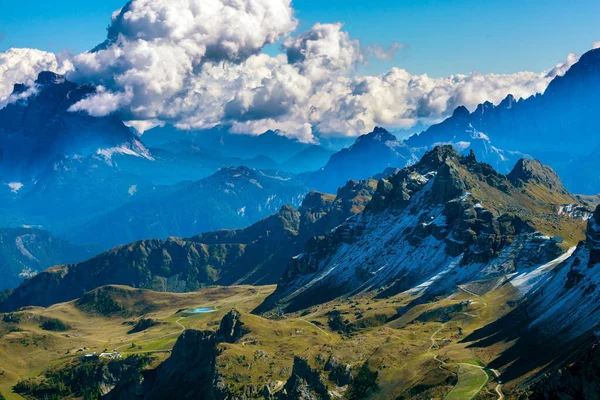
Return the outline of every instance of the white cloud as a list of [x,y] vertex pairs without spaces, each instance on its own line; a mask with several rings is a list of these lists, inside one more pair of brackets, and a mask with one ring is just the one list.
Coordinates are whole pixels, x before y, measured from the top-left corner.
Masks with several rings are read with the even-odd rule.
[[592,46],[592,49],[596,49],[600,48],[600,41],[596,41],[598,42],[594,42]]
[[0,102],[5,99],[12,93],[14,84],[20,83],[32,86],[38,74],[42,71],[50,71],[62,74],[73,68],[71,64],[68,60],[60,60],[54,54],[34,49],[20,48],[12,48],[4,52],[0,52]]
[[[67,75],[69,79],[97,84],[97,94],[74,105],[72,111],[86,111],[95,117],[117,112],[130,125],[141,131],[153,126],[171,123],[183,129],[206,129],[222,123],[231,125],[234,132],[256,134],[269,129],[280,129],[307,142],[314,140],[313,132],[333,136],[357,136],[379,125],[391,128],[408,128],[419,122],[434,122],[449,116],[457,106],[464,105],[471,109],[483,101],[499,102],[509,94],[519,98],[543,92],[553,78],[566,72],[578,58],[571,54],[566,61],[540,73],[488,74],[473,73],[439,78],[412,74],[399,67],[377,76],[357,76],[356,66],[364,63],[370,57],[389,60],[405,45],[398,42],[387,48],[376,44],[361,49],[361,44],[342,29],[342,24],[316,24],[306,32],[293,34],[297,24],[289,0],[134,0],[113,14],[106,41],[93,50],[73,57],[74,70]],[[17,82],[31,83],[40,70],[67,71],[72,68],[70,62],[59,62],[53,54],[25,49],[14,49],[0,56],[0,95]],[[282,40],[282,53],[273,57],[261,52],[263,46]]]
[[[128,98],[128,119],[138,120],[168,117],[174,111],[168,108],[175,97],[186,96],[185,89],[190,86],[206,62],[218,62],[239,63],[256,54],[267,44],[271,44],[286,35],[297,26],[289,0],[133,0],[122,9],[113,14],[107,40],[93,51],[75,56],[73,60],[76,70],[70,77],[77,80],[90,81],[120,95],[121,99]],[[90,100],[80,108],[94,107],[95,98]],[[105,94],[104,98],[98,97],[97,101],[103,102],[107,99]]]
[[90,97],[84,99],[71,106],[68,111],[73,112],[85,111],[90,115],[96,117],[106,116],[115,112],[131,102],[132,94],[130,91],[113,93],[114,92],[107,92],[103,86],[98,86],[96,94]]
[[320,81],[328,79],[333,75],[349,72],[355,65],[364,61],[360,48],[359,40],[352,40],[347,32],[341,30],[343,24],[323,24],[317,23],[307,32],[289,38],[284,42],[283,46],[287,53],[288,62],[297,67],[301,74],[314,81]]

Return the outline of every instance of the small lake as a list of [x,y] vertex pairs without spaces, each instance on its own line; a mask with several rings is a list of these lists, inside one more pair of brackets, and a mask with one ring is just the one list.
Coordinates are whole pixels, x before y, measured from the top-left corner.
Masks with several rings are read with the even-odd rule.
[[195,314],[210,313],[216,311],[212,308],[203,307],[199,307],[199,308],[188,310],[184,313],[191,314]]

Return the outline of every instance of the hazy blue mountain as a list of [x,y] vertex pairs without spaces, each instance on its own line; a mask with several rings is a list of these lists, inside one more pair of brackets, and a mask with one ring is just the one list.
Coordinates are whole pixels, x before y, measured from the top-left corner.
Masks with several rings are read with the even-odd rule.
[[567,188],[573,192],[600,193],[600,183],[594,170],[590,165],[594,163],[596,150],[600,144],[597,116],[600,105],[600,48],[587,52],[564,76],[555,78],[544,93],[516,101],[511,94],[497,106],[487,102],[480,105],[472,114],[463,107],[458,108],[450,118],[405,141],[407,146],[429,149],[439,143],[449,143],[464,151],[472,148],[480,159],[489,163],[502,172],[507,172],[516,159],[526,156],[534,157],[551,166],[560,174]]
[[70,112],[69,108],[78,101],[96,92],[93,86],[76,84],[68,81],[62,76],[49,72],[41,72],[38,77],[33,88],[29,88],[24,85],[16,85],[7,105],[0,112],[0,172],[5,180],[24,180],[32,178],[58,156],[88,155],[96,153],[100,149],[112,149],[111,152],[123,152],[146,155],[146,150],[131,131],[116,117],[111,116],[99,118],[93,117],[83,112]]
[[328,192],[334,192],[348,180],[352,179],[357,180],[366,179],[381,172],[390,167],[403,167],[416,161],[414,150],[406,145],[385,129],[378,127],[372,132],[359,137],[352,146],[333,154],[325,166],[317,171],[301,175],[298,179],[312,189]]
[[244,227],[278,211],[285,203],[297,207],[308,190],[298,185],[285,175],[270,175],[264,172],[243,167],[229,167],[221,170],[209,177],[195,182],[185,182],[175,185],[156,187],[149,193],[143,194],[123,205],[65,232],[66,237],[78,243],[94,243],[106,248],[116,245],[146,238],[165,238],[169,236],[188,236],[219,229],[231,229]]
[[0,233],[0,290],[16,287],[25,279],[32,276],[41,271],[54,265],[82,261],[96,253],[98,249],[88,246],[76,246],[56,237],[45,231],[31,228],[1,228]]
[[265,156],[279,163],[283,163],[311,145],[286,137],[279,131],[268,131],[260,135],[254,135],[230,133],[227,127],[219,126],[209,130],[193,131],[183,131],[168,125],[149,130],[142,135],[142,141],[150,147],[167,149],[174,152],[177,148],[180,152],[193,150],[212,153],[227,158],[252,159],[259,156]]
[[296,173],[300,173],[308,171],[315,171],[321,168],[327,164],[331,155],[335,153],[320,146],[313,145],[303,150],[299,153],[290,158],[290,159],[279,165],[279,168],[285,171]]

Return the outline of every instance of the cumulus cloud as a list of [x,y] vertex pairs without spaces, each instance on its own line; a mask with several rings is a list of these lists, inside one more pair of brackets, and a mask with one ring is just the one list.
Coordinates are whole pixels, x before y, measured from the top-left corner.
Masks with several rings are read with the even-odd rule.
[[192,84],[207,62],[220,62],[239,63],[258,53],[267,44],[272,44],[296,28],[296,22],[289,0],[134,0],[113,14],[106,41],[92,51],[74,57],[75,72],[69,76],[73,79],[92,82],[106,88],[112,95],[105,93],[82,104],[79,109],[93,108],[100,111],[104,106],[96,107],[95,101],[114,104],[118,97],[120,103],[125,100],[131,119],[153,119],[167,116],[172,112],[168,108],[174,97],[185,96],[184,89]]
[[0,103],[12,93],[14,84],[20,83],[32,86],[40,71],[51,71],[56,73],[63,74],[72,69],[72,64],[67,60],[61,60],[54,54],[34,49],[20,48],[12,48],[4,52],[0,52]]
[[[356,68],[372,57],[389,61],[405,45],[399,42],[387,47],[375,44],[364,47],[344,30],[341,23],[327,24],[317,23],[305,32],[295,32],[297,23],[289,0],[133,0],[113,13],[106,41],[91,51],[74,56],[71,62],[59,62],[53,54],[24,49],[12,50],[13,54],[0,53],[0,96],[15,82],[30,83],[41,69],[66,72],[69,79],[96,84],[98,92],[74,105],[71,111],[86,111],[95,117],[115,113],[140,131],[169,122],[182,129],[204,129],[226,123],[234,132],[257,134],[269,129],[280,129],[306,142],[315,141],[315,134],[334,136],[357,136],[379,125],[391,128],[409,128],[419,122],[431,123],[447,117],[457,106],[464,105],[471,109],[483,101],[499,102],[510,93],[519,98],[542,92],[554,77],[564,74],[577,59],[574,54],[547,71],[509,74],[481,74],[476,72],[440,78],[412,74],[402,68],[393,68],[381,75],[359,76]],[[271,56],[262,52],[263,46],[279,42],[283,46],[280,54]]]
[[291,37],[284,42],[283,46],[287,53],[288,62],[297,67],[301,74],[314,81],[321,81],[341,73],[348,73],[350,69],[363,61],[363,56],[360,50],[360,41],[350,39],[348,32],[342,31],[342,24],[324,24],[316,23],[308,32]]

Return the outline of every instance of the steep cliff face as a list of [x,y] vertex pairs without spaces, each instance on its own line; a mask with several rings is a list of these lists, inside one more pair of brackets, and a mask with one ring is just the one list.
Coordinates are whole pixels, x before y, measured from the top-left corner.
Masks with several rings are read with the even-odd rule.
[[[425,293],[442,293],[465,281],[495,276],[544,263],[555,258],[564,251],[558,244],[564,239],[554,237],[569,233],[569,241],[575,242],[582,237],[584,221],[557,215],[559,204],[579,203],[564,190],[548,167],[530,168],[526,177],[520,171],[530,162],[521,162],[509,177],[498,173],[489,165],[477,162],[475,155],[461,156],[448,145],[427,153],[420,162],[379,181],[377,190],[364,212],[354,217],[323,237],[311,240],[285,273],[275,293],[256,311],[261,312],[278,305],[290,312],[347,294],[369,291],[382,291],[383,295],[409,290]],[[518,186],[510,180],[519,175]],[[554,222],[558,218],[563,222],[557,226]]]
[[296,357],[293,364],[292,373],[281,392],[277,393],[276,398],[279,400],[329,400],[331,398],[320,372],[310,367],[306,359]]
[[598,344],[594,344],[585,348],[581,353],[579,359],[569,365],[552,372],[546,374],[529,387],[523,394],[529,399],[534,400],[559,399],[564,400],[589,399],[596,399],[600,398],[600,352]]
[[109,399],[133,399],[156,400],[168,398],[183,399],[194,398],[212,400],[229,399],[226,386],[220,381],[217,366],[217,357],[220,352],[219,343],[235,343],[248,332],[243,328],[240,312],[232,309],[222,320],[219,328],[216,332],[210,331],[185,330],[175,344],[169,358],[159,365],[156,369],[145,371],[142,378],[125,384],[121,383],[102,398]]

